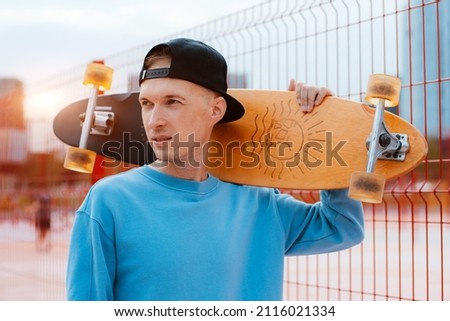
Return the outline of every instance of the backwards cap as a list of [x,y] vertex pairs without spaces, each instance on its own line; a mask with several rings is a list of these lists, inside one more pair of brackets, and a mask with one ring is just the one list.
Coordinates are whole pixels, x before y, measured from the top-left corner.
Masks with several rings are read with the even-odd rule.
[[[140,73],[139,82],[139,86],[146,79],[162,78],[167,77],[185,80],[199,85],[212,90],[220,94],[227,101],[227,106],[226,111],[220,123],[230,122],[241,118],[244,114],[244,108],[240,102],[231,96],[227,94],[227,64],[224,58],[218,51],[202,42],[195,40],[183,38],[178,38],[167,42],[156,45],[148,52],[144,60],[144,65]],[[171,53],[171,64],[169,68],[145,69],[145,60],[156,50],[163,46],[168,47]]]

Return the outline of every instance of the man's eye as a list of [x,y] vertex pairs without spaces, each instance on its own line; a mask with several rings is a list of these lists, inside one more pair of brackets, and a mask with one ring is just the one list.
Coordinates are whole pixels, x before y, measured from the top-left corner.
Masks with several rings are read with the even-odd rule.
[[174,99],[169,99],[167,102],[168,105],[173,105],[182,103],[178,100]]
[[148,108],[153,106],[153,105],[150,101],[144,100],[139,102],[141,103],[140,104],[142,108]]

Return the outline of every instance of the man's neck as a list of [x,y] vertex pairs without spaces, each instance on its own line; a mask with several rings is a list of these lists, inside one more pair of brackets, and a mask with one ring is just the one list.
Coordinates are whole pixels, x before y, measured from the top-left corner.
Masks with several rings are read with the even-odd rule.
[[208,176],[207,170],[204,166],[196,167],[189,167],[191,166],[181,167],[171,163],[167,164],[163,164],[159,161],[155,161],[154,163],[149,165],[154,169],[165,174],[179,178],[189,180],[200,182],[206,180]]

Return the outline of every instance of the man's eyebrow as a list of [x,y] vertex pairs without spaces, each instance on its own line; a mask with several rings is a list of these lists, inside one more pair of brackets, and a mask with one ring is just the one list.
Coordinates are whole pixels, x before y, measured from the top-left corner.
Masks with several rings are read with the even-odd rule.
[[165,95],[163,96],[165,97],[170,97],[168,98],[177,97],[183,98],[184,96],[181,94],[174,93],[170,93]]
[[[185,100],[185,97],[183,95],[177,94],[166,94],[161,97],[161,98],[166,99],[172,99]],[[147,101],[151,101],[151,99],[147,98],[144,94],[143,96],[139,96],[138,99],[140,101],[146,100]]]
[[178,94],[166,94],[168,95],[164,95],[163,98],[167,100],[174,99],[182,101],[185,101],[186,100],[185,96]]

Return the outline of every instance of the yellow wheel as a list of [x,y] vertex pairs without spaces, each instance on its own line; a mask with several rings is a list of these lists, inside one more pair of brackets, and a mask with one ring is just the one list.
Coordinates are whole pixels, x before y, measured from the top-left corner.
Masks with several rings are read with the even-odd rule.
[[369,77],[366,94],[365,100],[370,103],[376,105],[380,99],[385,99],[384,103],[385,107],[392,107],[398,105],[401,87],[401,82],[399,78],[388,75],[380,74],[374,74]]
[[97,63],[91,63],[87,65],[83,82],[84,85],[91,85],[98,86],[100,90],[106,90],[110,89],[113,75],[113,69],[103,64]]
[[384,176],[375,173],[361,172],[355,172],[351,175],[348,197],[364,202],[371,203],[381,203],[383,196],[385,181]]
[[65,158],[64,167],[71,170],[80,172],[85,173],[92,173],[94,166],[96,157],[96,153],[92,151],[86,149],[82,149],[77,147],[69,147]]

